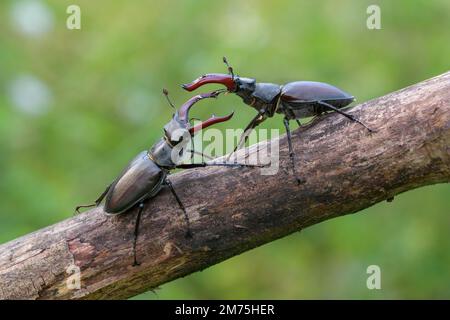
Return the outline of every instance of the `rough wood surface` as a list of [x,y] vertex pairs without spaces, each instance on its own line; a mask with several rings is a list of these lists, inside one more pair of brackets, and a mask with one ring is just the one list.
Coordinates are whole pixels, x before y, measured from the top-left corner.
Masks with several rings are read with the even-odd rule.
[[[291,174],[287,154],[287,144],[284,135],[280,139],[280,169],[278,175],[262,176],[252,168],[212,168],[187,170],[170,177],[189,214],[194,234],[193,239],[186,239],[183,216],[169,191],[165,190],[149,202],[143,214],[137,247],[140,267],[132,267],[132,239],[136,210],[117,217],[108,217],[98,208],[7,243],[0,246],[0,299],[113,299],[130,297],[177,278],[205,268],[245,251],[333,217],[356,212],[408,190],[427,185],[450,181],[450,71],[437,77],[357,106],[350,111],[378,132],[370,134],[360,126],[337,114],[329,114],[308,126],[295,131],[293,137],[294,145],[297,155],[296,167],[301,176],[306,178],[306,183],[298,187]],[[67,288],[67,269],[76,264],[81,270],[81,290]]]

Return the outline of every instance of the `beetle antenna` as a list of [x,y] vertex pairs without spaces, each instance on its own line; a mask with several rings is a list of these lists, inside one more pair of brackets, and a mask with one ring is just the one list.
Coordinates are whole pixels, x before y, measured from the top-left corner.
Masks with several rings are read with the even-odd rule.
[[224,55],[223,60],[223,61],[226,65],[228,69],[228,71],[231,75],[234,80],[235,75],[234,77],[234,73],[233,69],[228,62],[226,57]]
[[163,93],[167,100],[169,104],[172,108],[176,109],[172,102],[171,101],[169,97],[169,93],[167,89],[165,88],[163,88]]

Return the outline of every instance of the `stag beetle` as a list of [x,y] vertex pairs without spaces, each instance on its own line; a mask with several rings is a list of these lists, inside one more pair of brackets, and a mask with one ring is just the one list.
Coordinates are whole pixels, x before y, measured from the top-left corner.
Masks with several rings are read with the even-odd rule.
[[366,128],[370,133],[374,131],[352,115],[340,110],[354,101],[354,97],[338,88],[327,83],[308,81],[301,81],[291,82],[284,85],[280,85],[271,83],[257,83],[255,79],[236,76],[233,70],[224,56],[223,61],[226,65],[228,69],[228,74],[206,74],[187,84],[183,84],[181,87],[188,91],[192,91],[206,84],[214,83],[224,85],[227,91],[234,93],[241,97],[244,103],[256,109],[258,113],[250,122],[245,129],[238,144],[234,150],[235,151],[244,145],[251,131],[257,126],[268,118],[274,116],[275,112],[284,115],[284,124],[287,135],[291,164],[294,176],[299,184],[303,182],[296,174],[294,157],[294,153],[292,145],[289,121],[295,119],[298,125],[301,125],[299,119],[313,116],[317,116],[327,111],[334,111],[361,125]]
[[[183,144],[188,142],[180,135],[180,131],[189,134],[188,138],[192,138],[196,132],[211,125],[229,120],[233,115],[218,117],[213,116],[205,121],[192,127],[189,122],[189,110],[198,101],[208,98],[215,98],[224,90],[218,90],[212,92],[194,96],[181,106],[174,114],[171,121],[164,126],[164,136],[147,151],[142,151],[129,163],[121,173],[106,189],[95,202],[94,204],[77,206],[76,213],[81,208],[98,206],[105,198],[104,210],[107,215],[117,215],[125,212],[136,205],[139,206],[135,227],[133,247],[134,261],[133,265],[139,265],[136,259],[136,244],[138,233],[140,217],[143,210],[145,200],[155,196],[165,185],[169,188],[183,212],[187,227],[186,237],[191,235],[189,220],[186,210],[168,177],[169,171],[178,168],[186,169],[210,166],[247,167],[261,167],[257,165],[247,165],[235,163],[195,163],[179,164],[173,159],[182,157],[185,150]],[[163,91],[171,106],[175,108],[170,101],[166,90]]]

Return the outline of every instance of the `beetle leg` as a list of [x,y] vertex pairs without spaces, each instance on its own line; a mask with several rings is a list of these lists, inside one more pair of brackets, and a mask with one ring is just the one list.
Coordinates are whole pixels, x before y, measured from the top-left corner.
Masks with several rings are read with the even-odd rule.
[[239,140],[239,142],[232,152],[228,155],[226,159],[227,161],[230,159],[231,155],[235,153],[238,149],[240,149],[244,146],[247,141],[249,136],[255,127],[259,125],[261,123],[267,118],[264,117],[265,109],[264,112],[258,112],[258,113],[250,122],[246,127],[244,130],[244,132],[241,136]]
[[180,207],[183,212],[186,224],[187,225],[186,238],[191,238],[192,236],[192,234],[190,226],[190,221],[185,208],[177,194],[171,182],[167,177],[165,180],[165,183],[169,188],[174,196]]
[[289,126],[289,120],[286,118],[285,117],[283,121],[286,129],[288,143],[289,151],[289,155],[291,163],[293,173],[297,182],[299,185],[305,181],[301,179],[297,176],[297,175],[295,167],[295,156],[292,144],[291,134]]
[[97,206],[97,205],[95,202],[94,204],[84,205],[80,205],[75,208],[75,211],[74,215],[77,215],[82,213],[79,210],[82,208],[89,208]]
[[[199,154],[199,152],[195,151],[195,146],[194,139],[192,136],[191,141],[191,150],[187,150],[188,153],[189,151],[191,156],[190,158],[192,163],[194,156],[194,154]],[[200,119],[192,117],[189,121],[191,127],[192,127],[191,122],[193,120],[201,121]],[[204,157],[203,153],[200,153],[200,154],[202,157],[202,162]]]
[[300,119],[296,119],[296,121],[299,127],[303,126],[302,125],[300,121],[298,120]]
[[93,204],[85,205],[81,205],[76,207],[75,209],[76,213],[74,214],[78,214],[82,213],[78,210],[82,208],[87,208],[94,207],[98,206],[102,201],[108,192],[112,184],[111,183]]
[[269,164],[263,165],[242,164],[240,163],[230,163],[226,162],[220,163],[211,163],[201,162],[203,163],[183,164],[178,165],[174,168],[185,169],[190,169],[204,167],[214,166],[235,167],[252,167],[261,168],[269,166],[267,165]]
[[137,262],[136,248],[140,222],[141,216],[143,210],[144,204],[142,201],[140,204],[139,202],[139,208],[138,213],[136,219],[134,232],[133,249],[133,253],[134,259],[133,266],[138,266],[141,264]]
[[352,121],[357,123],[361,125],[365,128],[371,133],[376,132],[365,125],[365,124],[357,119],[352,115],[345,112],[329,104],[322,101],[318,101],[317,103],[330,109],[346,117]]

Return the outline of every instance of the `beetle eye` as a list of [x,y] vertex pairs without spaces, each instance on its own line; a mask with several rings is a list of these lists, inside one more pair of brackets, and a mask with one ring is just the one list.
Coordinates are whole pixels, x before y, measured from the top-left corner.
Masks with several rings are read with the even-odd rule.
[[183,136],[182,136],[177,140],[173,140],[169,137],[166,136],[168,141],[169,141],[172,146],[176,146],[177,145],[183,141]]

